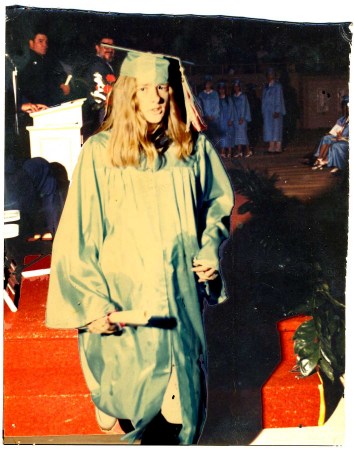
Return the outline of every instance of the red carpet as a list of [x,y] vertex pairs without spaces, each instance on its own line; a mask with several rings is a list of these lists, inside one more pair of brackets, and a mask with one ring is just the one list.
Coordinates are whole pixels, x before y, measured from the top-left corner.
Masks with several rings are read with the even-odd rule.
[[[12,313],[5,304],[4,315],[4,436],[45,436],[87,434],[102,434],[95,420],[93,405],[81,371],[77,347],[77,332],[72,330],[50,330],[44,326],[45,308],[49,276],[23,279],[18,312]],[[115,432],[123,433],[117,426]]]

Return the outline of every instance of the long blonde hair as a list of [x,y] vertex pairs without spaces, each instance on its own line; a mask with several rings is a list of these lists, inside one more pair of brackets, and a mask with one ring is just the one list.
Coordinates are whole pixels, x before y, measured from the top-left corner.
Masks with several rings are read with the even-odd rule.
[[[115,167],[139,166],[142,154],[146,155],[148,164],[152,163],[158,155],[155,146],[149,139],[148,128],[148,124],[139,110],[136,94],[137,88],[136,79],[132,77],[120,76],[115,84],[111,94],[112,96],[107,116],[99,131],[111,130],[108,149],[111,162]],[[169,86],[169,103],[165,116],[163,120],[166,134],[174,143],[177,147],[177,158],[182,159],[188,157],[192,151],[192,136],[190,132],[186,130],[186,126],[182,120],[180,111],[175,101],[172,88]]]

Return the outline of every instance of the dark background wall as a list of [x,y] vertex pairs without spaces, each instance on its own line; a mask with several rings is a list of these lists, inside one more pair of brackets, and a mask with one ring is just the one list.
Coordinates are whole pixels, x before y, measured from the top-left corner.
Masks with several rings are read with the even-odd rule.
[[296,70],[306,73],[348,73],[351,34],[349,30],[349,22],[318,24],[279,22],[254,19],[189,15],[183,16],[128,14],[93,12],[13,6],[7,8],[6,37],[6,50],[20,66],[26,57],[29,37],[33,30],[40,28],[46,31],[50,40],[50,50],[67,64],[78,64],[86,59],[92,54],[95,37],[101,33],[113,36],[119,45],[145,50],[175,54],[198,65],[206,66],[221,65],[226,66],[249,65],[248,70],[255,70],[252,66],[257,63],[257,51],[262,50],[268,52],[263,61],[270,64],[293,64]]
[[[304,128],[330,127],[340,114],[340,96],[348,93],[350,43],[352,38],[349,28],[349,22],[316,24],[286,22],[217,16],[187,15],[183,16],[111,13],[12,6],[7,8],[6,35],[6,51],[20,70],[28,58],[28,42],[33,32],[40,31],[49,36],[49,51],[59,58],[68,72],[74,74],[73,84],[94,53],[95,40],[106,35],[113,37],[119,46],[175,55],[194,63],[185,67],[195,93],[201,90],[205,74],[212,74],[215,82],[221,78],[230,82],[236,77],[241,79],[244,85],[251,84],[259,99],[265,80],[265,69],[270,66],[274,66],[288,96],[287,100],[288,118],[291,114],[290,108],[297,102],[297,127]],[[318,110],[321,92],[328,96],[328,107],[326,111]],[[117,64],[125,57],[123,51],[116,54]],[[78,83],[76,98],[84,96]]]

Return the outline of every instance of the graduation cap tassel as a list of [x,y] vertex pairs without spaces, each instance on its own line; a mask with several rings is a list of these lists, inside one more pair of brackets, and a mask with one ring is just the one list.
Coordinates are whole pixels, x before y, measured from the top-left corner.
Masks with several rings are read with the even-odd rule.
[[207,128],[205,122],[203,121],[201,112],[199,107],[193,95],[191,90],[187,79],[184,73],[184,68],[180,62],[180,70],[182,78],[182,87],[183,91],[186,110],[186,131],[190,130],[191,123],[195,129],[199,132],[204,130]]

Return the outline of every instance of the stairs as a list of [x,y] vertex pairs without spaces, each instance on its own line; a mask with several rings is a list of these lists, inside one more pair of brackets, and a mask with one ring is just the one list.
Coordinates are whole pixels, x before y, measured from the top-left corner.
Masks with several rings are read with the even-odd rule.
[[303,322],[311,319],[311,317],[303,316],[296,317],[284,320],[278,323],[278,329],[280,336],[282,359],[276,370],[263,386],[262,391],[263,419],[263,428],[273,428],[302,427],[324,425],[325,409],[323,387],[322,382],[318,374],[316,373],[306,378],[299,378],[299,373],[291,372],[296,363],[296,357],[293,350],[294,342],[292,338],[297,327]]
[[[12,313],[5,304],[4,318],[4,438],[19,436],[54,436],[77,435],[105,435],[98,426],[95,417],[94,406],[82,374],[78,353],[77,332],[73,330],[55,330],[47,329],[44,324],[46,299],[49,279],[48,275],[22,279],[18,312]],[[124,434],[117,424],[110,434]]]
[[[47,329],[44,324],[49,275],[40,275],[22,279],[18,312],[14,313],[5,305],[4,318],[4,438],[8,443],[11,438],[37,436],[77,437],[108,436],[100,430],[95,419],[94,406],[82,374],[78,353],[77,331],[73,330],[63,330]],[[262,388],[263,420],[263,428],[277,428],[315,426],[323,424],[324,412],[323,390],[321,381],[317,374],[304,378],[298,378],[298,374],[291,372],[296,362],[292,337],[297,327],[310,317],[300,316],[282,321],[278,325],[281,340],[282,360],[278,367]],[[50,257],[32,266],[28,270],[36,270],[50,265]],[[117,424],[110,434],[120,435],[124,433]]]

